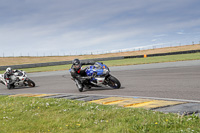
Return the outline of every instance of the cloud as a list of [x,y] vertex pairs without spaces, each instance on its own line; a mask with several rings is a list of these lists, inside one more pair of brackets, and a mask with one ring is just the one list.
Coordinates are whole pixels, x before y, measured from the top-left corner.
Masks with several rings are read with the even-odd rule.
[[180,31],[179,32],[175,32],[180,35],[186,34],[184,32]]
[[[52,53],[54,52],[65,51],[69,53],[72,51],[80,52],[87,51],[122,49],[125,47],[138,47],[148,45],[152,45],[151,42],[164,43],[182,39],[175,35],[179,35],[185,36],[195,31],[195,36],[200,35],[197,32],[199,28],[200,19],[198,17],[200,12],[198,6],[199,2],[196,0],[189,1],[185,0],[167,1],[169,0],[160,1],[156,0],[151,0],[147,2],[143,0],[139,1],[126,0],[122,1],[121,0],[97,1],[87,0],[83,1],[79,0],[76,1],[62,0],[55,1],[51,0],[45,0],[41,1],[37,0],[31,1],[32,0],[15,1],[13,0],[9,1],[0,2],[0,33],[1,47],[0,52],[9,50],[14,51],[22,51],[22,48],[26,48],[30,52]],[[187,38],[193,40],[192,36],[188,36]]]
[[165,34],[162,34],[158,35],[154,35],[154,37],[164,37],[168,35]]
[[157,41],[157,39],[152,39],[154,40],[150,40],[153,42]]

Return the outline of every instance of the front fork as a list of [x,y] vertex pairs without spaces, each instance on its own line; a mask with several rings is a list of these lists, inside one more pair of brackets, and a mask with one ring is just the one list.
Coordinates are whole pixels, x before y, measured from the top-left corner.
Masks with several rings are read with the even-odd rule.
[[110,79],[108,78],[112,75],[108,74],[105,76],[104,84],[105,82],[105,85],[108,85]]
[[28,82],[29,78],[25,78],[27,79],[24,79],[23,84],[26,86],[28,86]]

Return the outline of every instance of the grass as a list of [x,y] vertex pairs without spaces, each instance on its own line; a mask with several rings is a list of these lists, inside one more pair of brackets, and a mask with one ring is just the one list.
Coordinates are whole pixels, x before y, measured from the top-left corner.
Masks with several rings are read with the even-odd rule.
[[200,60],[200,53],[195,53],[193,54],[186,54],[176,55],[160,56],[155,57],[139,58],[132,58],[120,60],[105,61],[104,63],[108,65],[109,66],[117,66],[130,65],[147,64],[155,63],[172,62],[180,61],[193,60]]
[[133,108],[124,108],[115,106],[111,106],[99,105],[94,103],[75,101],[64,99],[55,99],[51,98],[47,99],[42,98],[22,97],[18,97],[0,96],[0,133],[17,132],[23,133],[32,132],[50,132],[54,133],[58,132],[83,133],[96,133],[100,132],[113,133],[124,132],[129,133],[148,132],[153,133],[157,132],[161,133],[176,132],[180,133],[181,132],[187,133],[188,132],[200,132],[199,125],[200,121],[199,117],[195,115],[189,116],[182,116],[175,114],[165,114],[160,112],[156,112],[148,110]]
[[[69,70],[71,66],[72,65],[60,65],[56,66],[52,66],[44,67],[28,68],[24,68],[23,70],[27,72],[27,73],[40,72],[52,71],[65,70]],[[0,73],[4,73],[6,71],[0,71]]]
[[[159,56],[155,57],[139,58],[134,58],[118,60],[103,61],[103,63],[110,67],[113,66],[121,66],[130,65],[147,64],[154,63],[171,62],[181,61],[192,60],[200,60],[200,53],[194,53],[192,54],[185,54],[177,55]],[[54,71],[63,70],[68,70],[71,66],[71,64],[67,65],[52,66],[44,67],[30,68],[22,69],[25,71],[29,73],[34,72]],[[0,73],[3,73],[5,71],[0,71]]]

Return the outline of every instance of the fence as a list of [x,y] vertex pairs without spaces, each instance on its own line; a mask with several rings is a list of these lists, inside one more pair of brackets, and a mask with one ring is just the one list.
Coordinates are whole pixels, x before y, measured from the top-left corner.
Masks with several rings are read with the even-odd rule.
[[[60,65],[64,65],[71,64],[71,61],[61,61],[59,62],[51,62],[45,63],[29,64],[20,65],[4,66],[0,66],[0,70],[4,70],[8,67],[12,67],[14,69],[32,68],[38,67],[53,66]],[[196,53],[200,52],[200,50],[189,50],[191,51],[187,51],[173,52],[165,53],[151,54],[147,55],[148,57],[159,56],[173,55],[180,54]],[[90,60],[97,61],[101,61],[116,60],[122,59],[133,58],[142,58],[145,56],[143,55],[139,55],[135,56],[121,56],[117,57],[101,58],[92,59]],[[85,61],[89,61],[87,60],[82,60],[83,62]]]
[[[156,44],[144,46],[135,47],[131,48],[122,49],[106,51],[95,51],[91,52],[87,51],[79,52],[76,51],[68,53],[67,52],[63,53],[59,52],[55,53],[38,53],[38,52],[34,54],[28,53],[29,52],[25,53],[21,53],[23,52],[16,54],[18,53],[0,53],[0,57],[43,57],[60,56],[66,56],[83,55],[94,55],[99,54],[116,53],[121,52],[136,51],[152,49],[168,47],[183,46],[184,46],[183,44],[179,43],[175,44]],[[184,45],[194,45],[194,42],[190,43]],[[200,40],[199,43],[200,45]]]

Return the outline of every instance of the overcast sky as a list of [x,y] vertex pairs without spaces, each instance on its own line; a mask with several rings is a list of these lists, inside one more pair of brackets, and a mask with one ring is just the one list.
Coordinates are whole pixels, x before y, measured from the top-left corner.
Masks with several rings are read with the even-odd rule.
[[199,43],[200,39],[200,0],[0,0],[0,56],[4,55],[5,56],[34,55],[53,55],[57,54],[61,55],[68,54],[87,54],[93,52],[101,52],[153,45],[182,45],[195,43]]

